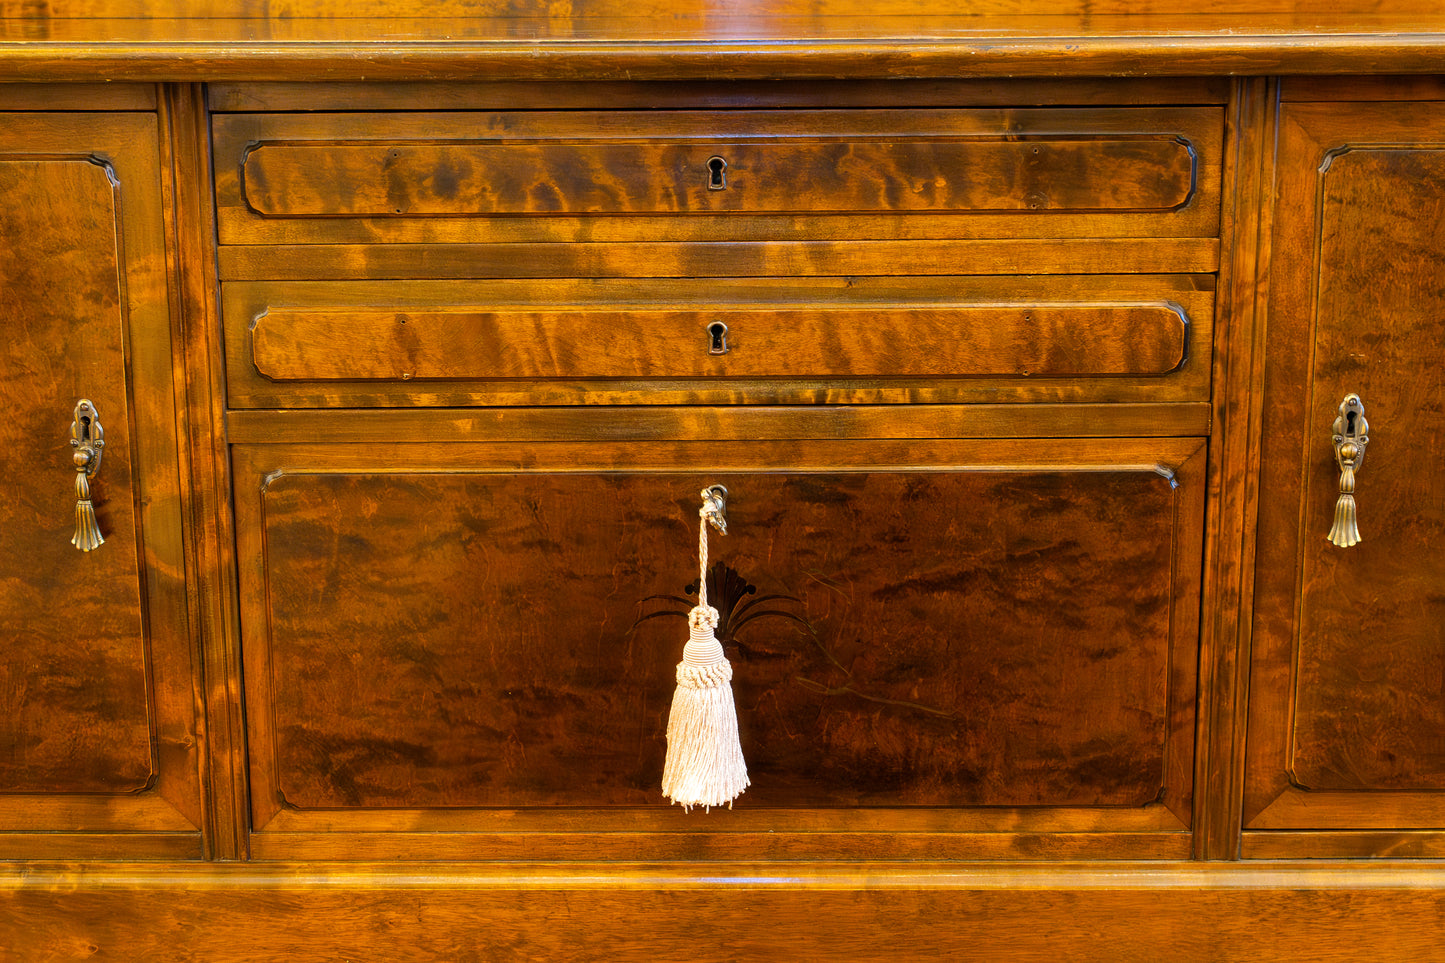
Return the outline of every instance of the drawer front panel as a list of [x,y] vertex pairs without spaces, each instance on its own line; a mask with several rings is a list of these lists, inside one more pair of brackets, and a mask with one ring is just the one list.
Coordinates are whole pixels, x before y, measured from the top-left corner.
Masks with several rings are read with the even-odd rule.
[[908,142],[790,138],[782,144],[723,141],[604,144],[492,144],[404,143],[369,145],[264,143],[247,153],[241,172],[246,204],[262,217],[342,217],[742,213],[1150,211],[1173,210],[1188,204],[1195,187],[1194,155],[1188,144],[1168,135],[1117,136],[1089,141],[1043,136],[1025,140],[925,138]]
[[1213,292],[1209,277],[1000,278],[716,281],[700,296],[695,282],[228,282],[224,287],[231,405],[237,407],[498,403],[818,401],[820,391],[837,401],[957,400],[1206,401]]
[[1116,109],[716,111],[309,114],[230,114],[215,118],[217,198],[223,244],[284,243],[573,241],[1104,236],[1209,237],[1218,230],[1222,111],[1213,107]]
[[[739,805],[754,828],[902,827],[911,806],[958,830],[1019,819],[1020,807],[1040,807],[1036,827],[1060,832],[1085,813],[1095,829],[1186,830],[1192,781],[1194,622],[1197,609],[1199,442],[1130,443],[1101,441],[1078,468],[1072,442],[731,444],[720,462],[716,444],[463,446],[467,470],[384,445],[362,455],[261,445],[239,449],[247,506],[242,510],[248,692],[257,829],[279,835],[300,829],[373,830],[436,822],[460,830],[660,829],[673,815],[659,794],[666,716],[696,574],[696,492],[709,483],[729,486],[730,533],[714,542],[709,598],[721,611],[752,785]],[[812,468],[762,470],[786,451]],[[669,470],[665,465],[717,464],[706,473]],[[897,468],[900,456],[932,467]],[[1172,461],[1172,479],[1153,467]]]
[[1187,319],[1178,305],[1043,303],[1027,306],[946,305],[940,307],[770,311],[433,311],[276,309],[258,318],[251,330],[256,371],[273,381],[400,380],[518,378],[659,378],[892,376],[933,377],[1162,375],[1177,369],[1185,357]]

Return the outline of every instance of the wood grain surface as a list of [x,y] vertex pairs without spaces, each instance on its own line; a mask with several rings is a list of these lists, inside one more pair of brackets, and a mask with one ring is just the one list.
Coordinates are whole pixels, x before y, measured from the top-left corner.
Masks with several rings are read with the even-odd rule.
[[[222,290],[229,403],[232,408],[491,405],[856,403],[1033,402],[1194,402],[1208,399],[1214,280],[1211,276],[1100,276],[714,279],[702,287],[693,279],[589,280],[226,282]],[[1182,362],[1177,351],[1126,323],[1145,316],[1165,321],[1165,334],[1182,335]],[[729,354],[711,357],[706,325],[719,318],[732,325]],[[326,333],[281,332],[271,317],[327,319]],[[1065,323],[1070,313],[1098,332],[1097,343]],[[1099,358],[1108,377],[1076,376],[1092,359]],[[361,379],[402,362],[389,381]],[[490,371],[476,364],[482,344],[490,351]],[[320,377],[307,380],[272,380],[304,376],[313,362]],[[265,355],[278,342],[290,358]],[[443,336],[441,343],[423,343],[432,330]]]
[[[1439,318],[1445,310],[1445,247],[1437,227],[1445,217],[1445,202],[1437,188],[1445,182],[1445,141],[1417,148],[1357,148],[1333,157],[1324,175],[1317,315],[1304,499],[1306,520],[1293,733],[1292,773],[1296,784],[1315,790],[1442,790],[1445,785],[1445,558],[1436,548],[1445,541],[1445,367],[1437,363],[1445,349]],[[1344,396],[1353,391],[1365,400],[1371,440],[1356,491],[1366,541],[1347,552],[1316,536],[1339,494],[1338,470],[1331,458],[1315,457]]]
[[933,276],[1113,274],[1207,274],[1218,270],[1220,245],[1218,238],[1060,238],[986,239],[877,241],[873,240],[583,243],[579,244],[531,244],[525,243],[447,244],[440,243],[227,245],[216,252],[222,280],[321,280],[537,278],[723,278],[811,276]]
[[[0,825],[6,858],[76,855],[194,857],[200,855],[195,683],[188,630],[178,479],[157,119],[138,113],[8,113],[0,130],[0,174],[11,202],[0,213],[0,308],[8,335],[0,378],[5,403],[4,464],[0,610],[6,638],[0,667],[6,710],[0,714]],[[67,438],[75,404],[82,396],[94,400],[106,429],[107,448],[91,490],[107,543],[87,555],[70,546],[75,514],[74,467]]]
[[[567,144],[528,142],[512,136],[504,143],[262,143],[246,153],[241,170],[245,203],[261,217],[373,217],[527,215],[826,213],[889,211],[952,212],[1173,210],[1187,204],[1194,189],[1194,157],[1186,142],[1159,135],[1080,140],[1063,137],[950,139],[893,134],[884,127],[868,137],[774,136],[762,143],[721,138],[645,138],[651,115],[623,117],[633,141]],[[581,116],[577,137],[598,122]]]
[[187,601],[197,644],[193,676],[199,725],[204,850],[207,858],[226,860],[244,856],[248,813],[240,675],[239,632],[236,622],[235,559],[231,503],[229,447],[224,428],[225,407],[219,314],[216,293],[213,194],[208,185],[209,153],[204,90],[196,85],[164,87],[159,119],[162,127],[162,158],[171,176],[164,178],[167,221],[173,232],[167,249],[174,307],[172,362],[175,370],[182,505],[189,521],[186,542]]
[[[410,844],[354,835],[415,829],[467,834],[498,857],[528,838],[540,852],[614,851],[621,828],[632,827],[634,852],[817,852],[797,831],[827,832],[839,851],[909,851],[907,840],[874,835],[908,830],[951,850],[970,843],[935,835],[941,828],[1028,832],[1179,830],[1189,820],[1198,563],[1192,532],[1199,506],[1197,443],[1147,449],[1104,442],[1079,471],[1066,446],[1007,443],[970,470],[865,470],[901,455],[890,445],[733,445],[749,461],[825,457],[849,471],[721,471],[707,476],[734,489],[734,531],[713,550],[757,589],[742,601],[773,595],[730,644],[753,784],[745,807],[682,836],[654,787],[685,605],[649,596],[686,597],[697,540],[683,508],[706,478],[653,469],[657,459],[696,459],[675,447],[545,446],[468,446],[468,463],[479,468],[525,452],[533,472],[417,472],[399,447],[240,450],[246,486],[240,525],[256,852],[393,853]],[[960,457],[957,442],[932,452],[910,445],[909,462]],[[1180,489],[1151,469],[1159,460],[1178,466]],[[358,458],[393,466],[383,473],[343,467]],[[622,459],[604,475],[585,468],[597,458]],[[455,845],[442,835],[421,845],[436,853]],[[948,815],[984,805],[980,822]],[[354,840],[326,848],[317,832]]]
[[322,436],[339,445],[395,442],[444,436],[455,441],[580,442],[659,441],[703,435],[714,440],[882,438],[925,439],[956,438],[1001,438],[1200,437],[1210,434],[1210,407],[1204,403],[1187,404],[1110,404],[807,406],[755,406],[711,409],[663,405],[628,408],[623,419],[615,408],[473,408],[231,411],[224,417],[227,436],[234,444],[256,445],[305,443]]
[[[1266,382],[1260,541],[1244,824],[1247,830],[1436,830],[1445,816],[1445,750],[1441,695],[1445,666],[1438,588],[1444,576],[1434,550],[1442,522],[1441,456],[1445,427],[1441,404],[1438,315],[1445,298],[1439,279],[1445,257],[1435,225],[1442,211],[1433,186],[1445,177],[1445,145],[1428,133],[1441,118],[1438,105],[1337,104],[1287,104],[1281,115],[1281,198],[1274,239],[1278,264],[1271,290],[1271,353]],[[1356,488],[1364,543],[1341,550],[1325,542],[1340,484],[1329,432],[1338,406],[1348,391],[1362,396],[1373,439]],[[1388,832],[1362,836],[1317,832],[1247,843],[1246,851],[1358,855],[1370,839],[1392,847]],[[1411,849],[1423,853],[1435,844],[1416,842]]]
[[1221,265],[1218,325],[1214,344],[1213,391],[1209,473],[1218,494],[1212,499],[1206,537],[1199,710],[1211,740],[1198,767],[1202,854],[1207,859],[1238,858],[1248,716],[1250,657],[1258,504],[1262,494],[1257,470],[1264,403],[1265,340],[1272,184],[1279,82],[1251,77],[1237,82],[1227,138],[1233,149],[1226,156],[1226,200],[1223,232],[1231,256]]
[[[0,88],[0,403],[0,631],[0,959],[683,959],[1440,959],[1445,909],[1445,646],[1439,602],[1445,412],[1440,367],[1445,18],[1433,0],[1224,0],[1207,14],[1174,0],[982,0],[960,11],[918,1],[774,0],[686,8],[670,0],[199,0],[0,0],[0,81]],[[727,634],[755,783],[736,811],[686,815],[651,796],[680,617],[639,618],[688,595],[692,490],[706,479],[734,486],[737,528],[714,548],[748,583]],[[97,488],[110,540],[80,579],[42,546],[69,526],[69,465],[45,481],[75,399],[50,397],[77,370],[122,381],[84,394],[121,413]],[[1139,375],[1157,342],[1103,323],[1028,377],[990,375],[993,361],[1042,347],[999,305],[1177,303],[1188,318],[1178,372]],[[667,325],[728,313],[737,363],[759,317],[790,319],[751,374],[580,375],[571,318],[622,327],[607,372],[662,355]],[[406,355],[387,331],[403,315],[447,334],[508,318],[521,374],[474,380],[466,338],[414,356],[440,372],[429,385],[360,382]],[[1366,542],[1344,553],[1320,539],[1337,486],[1327,426],[1344,391],[1363,394],[1375,439],[1356,488]],[[346,347],[314,381],[269,382],[252,365],[249,324],[325,317],[280,359],[311,378],[327,341]],[[990,314],[955,351],[936,311],[973,298]],[[795,345],[835,323],[878,329],[811,357]],[[1197,161],[1182,208],[1180,166],[1133,151],[1185,150]],[[729,161],[727,191],[698,185],[713,149]],[[1257,865],[1164,863],[1194,855]]]
[[10,0],[16,16],[0,20],[0,78],[9,81],[294,81],[323,77],[333,81],[571,80],[584,82],[653,80],[970,78],[1163,76],[1172,77],[1286,74],[1427,73],[1445,70],[1445,20],[1430,0],[1392,0],[1363,9],[1306,7],[1303,15],[1274,5],[1261,11],[1252,0],[1236,0],[1245,10],[1103,13],[1082,4],[1066,13],[1042,15],[1020,7],[988,16],[949,12],[819,16],[810,9],[777,9],[754,16],[722,16],[710,9],[670,9],[667,15],[572,16],[567,5],[555,16],[401,16],[389,10],[380,18],[315,16],[218,18],[51,18],[49,4],[25,9],[26,0]]
[[[719,8],[681,6],[674,0],[461,0],[354,0],[66,0],[52,0],[44,5],[18,0],[0,2],[0,16],[38,19],[135,18],[273,19],[282,21],[300,18],[494,18],[498,20],[538,19],[561,22],[620,17],[730,21],[804,14],[824,18],[874,18],[880,13],[878,0],[748,0]],[[1066,16],[1086,11],[1097,16],[1191,14],[1198,9],[1183,0],[1057,0],[970,0],[965,13],[974,16],[1006,16],[1024,9],[1039,16]],[[1220,0],[1210,11],[1220,14],[1252,13],[1427,13],[1438,9],[1425,0],[1347,0],[1341,4],[1320,0]],[[894,0],[886,5],[890,15],[917,17],[937,16],[940,8],[928,0]]]
[[0,938],[28,960],[159,959],[204,963],[294,958],[365,961],[620,960],[624,959],[802,961],[990,958],[1050,963],[1059,959],[1155,960],[1163,943],[1186,959],[1349,961],[1366,952],[1372,960],[1412,962],[1445,960],[1437,932],[1445,909],[1440,870],[1429,864],[1329,862],[1242,866],[1037,864],[995,867],[865,861],[850,864],[678,866],[418,863],[343,869],[292,864],[273,867],[210,865],[189,873],[172,867],[56,865],[0,876]]
[[[6,544],[0,555],[0,631],[6,642],[0,667],[0,792],[125,793],[147,788],[155,772],[137,538],[129,405],[125,371],[126,315],[120,272],[118,204],[112,171],[82,155],[46,158],[0,153],[0,193],[13,200],[0,208],[0,324],[9,332],[0,369],[0,403],[8,414],[0,423],[0,446],[6,458],[0,525]],[[106,544],[91,555],[70,544],[75,528],[75,472],[69,440],[73,409],[81,398],[91,398],[106,430],[106,449],[91,491]]]
[[[715,78],[667,83],[667,105],[673,110],[905,107],[1007,107],[1226,104],[1229,81],[1222,78],[1071,78],[1066,80],[1021,77],[947,80],[892,79],[884,81],[821,79],[798,84],[781,81],[725,81]],[[363,102],[369,110],[484,110],[513,105],[530,109],[654,109],[658,103],[657,84],[625,81],[567,83],[551,81],[479,83],[332,83],[314,81],[207,85],[208,105],[213,112],[332,111],[351,109]]]
[[[717,604],[761,615],[730,641],[755,806],[960,805],[1143,805],[1162,792],[1174,491],[1154,472],[1026,475],[1007,473],[718,476],[730,490],[734,534],[715,549],[755,591]],[[710,481],[699,476],[304,475],[275,478],[265,492],[269,632],[280,793],[294,807],[655,805],[667,703],[688,603],[646,599],[685,596],[696,540],[686,537],[689,499]]]
[[[389,112],[226,114],[214,118],[218,217],[222,243],[610,241],[1118,236],[1212,236],[1217,233],[1222,116],[1218,107],[849,110]],[[727,159],[726,189],[709,190],[711,156]]]
[[154,110],[158,101],[154,85],[94,83],[90,84],[0,84],[0,110],[10,111],[107,110]]
[[260,375],[274,381],[389,381],[536,378],[578,378],[1081,377],[1165,375],[1184,362],[1188,322],[1178,305],[1045,302],[1027,306],[959,305],[776,311],[700,310],[558,311],[435,311],[274,309],[259,317],[251,328],[252,361]]

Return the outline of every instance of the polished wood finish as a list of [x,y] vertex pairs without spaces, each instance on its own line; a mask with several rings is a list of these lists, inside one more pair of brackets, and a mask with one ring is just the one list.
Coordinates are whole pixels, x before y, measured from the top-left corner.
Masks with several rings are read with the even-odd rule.
[[899,113],[847,119],[871,130],[867,137],[839,129],[841,118],[771,115],[750,134],[766,142],[696,134],[697,129],[735,129],[735,119],[714,113],[691,114],[686,132],[650,131],[657,116],[623,113],[572,116],[574,138],[608,138],[602,143],[555,144],[551,130],[527,136],[528,116],[469,119],[472,136],[495,135],[499,143],[379,143],[373,146],[264,140],[247,151],[241,165],[242,199],[260,217],[321,217],[778,213],[1143,211],[1180,209],[1192,199],[1195,176],[1191,146],[1175,137],[1144,136],[1078,140],[1057,136],[953,139],[974,131],[942,117],[938,134],[890,130]]
[[[229,402],[232,408],[510,404],[629,404],[1048,402],[1200,402],[1208,399],[1214,280],[1209,275],[1105,277],[962,277],[717,279],[702,293],[694,280],[228,282],[223,287]],[[730,325],[729,353],[713,357],[707,328],[714,319]],[[1071,316],[1107,335],[1113,347],[1091,346],[1064,323]],[[1098,377],[1077,375],[1101,351],[1119,356]],[[1161,319],[1177,350],[1157,334],[1144,335],[1135,319]],[[442,343],[425,343],[415,329],[444,332]],[[301,331],[272,335],[273,317]],[[327,350],[326,338],[353,327],[345,338]],[[478,370],[478,352],[485,352],[493,370]],[[399,363],[387,380],[377,365]],[[545,314],[537,304],[558,305]]]
[[[1225,104],[1230,96],[1228,79],[1199,77],[1133,79],[1111,78],[1072,78],[1066,85],[1049,78],[1014,78],[917,80],[896,77],[881,81],[825,79],[799,83],[775,78],[764,81],[721,80],[713,77],[668,83],[666,101],[669,110],[707,110],[795,108],[1046,107]],[[651,110],[660,106],[657,84],[621,81],[569,83],[551,81],[472,83],[329,83],[307,81],[208,85],[208,105],[213,112],[330,112],[353,109],[362,102],[372,111],[494,110],[501,107],[529,109]]]
[[[35,170],[6,184],[0,263],[27,283],[0,287],[0,309],[69,303],[122,316],[123,427],[141,654],[45,717],[0,714],[0,732],[58,733],[56,720],[123,703],[114,728],[81,718],[75,744],[105,736],[153,756],[150,789],[62,793],[62,783],[116,789],[132,775],[37,742],[0,763],[0,957],[49,958],[411,958],[1022,958],[1440,959],[1439,566],[1430,554],[1438,512],[1439,203],[1445,16],[1428,0],[1226,0],[1205,14],[1176,0],[884,5],[863,0],[398,2],[0,0],[0,145]],[[714,550],[760,575],[770,614],[732,633],[745,733],[760,779],[733,811],[686,814],[649,796],[677,615],[636,622],[635,593],[686,595],[693,486],[712,475],[735,485],[740,523]],[[1341,555],[1311,531],[1339,488],[1331,453],[1314,450],[1343,389],[1364,392],[1376,438],[1356,487],[1367,541]],[[10,331],[9,416],[18,426],[80,347],[77,337],[22,351],[57,315]],[[661,326],[729,316],[731,376],[680,365]],[[104,182],[59,189],[50,173],[92,155],[117,173],[108,246],[72,230]],[[1176,356],[1153,331],[1122,334],[1114,313],[1164,305],[1187,317],[1178,371],[1136,374]],[[431,324],[419,358],[443,378],[374,379],[407,359],[398,316]],[[15,578],[48,591],[69,584],[43,555],[9,554]],[[1045,330],[1015,317],[1061,304],[1097,323]],[[0,665],[55,691],[15,632]],[[22,506],[40,476],[8,466],[0,505]],[[730,154],[726,191],[698,185],[715,145]],[[1180,197],[1182,140],[1195,159],[1182,209],[1138,208]],[[1050,375],[996,372],[1052,349]],[[599,317],[616,336],[567,352]],[[82,654],[50,636],[45,653],[63,668]],[[1067,151],[1077,163],[1037,166],[1031,148]],[[769,358],[747,354],[758,323],[769,327]],[[606,617],[557,604],[554,582]],[[877,329],[829,348],[844,321]],[[12,430],[6,452],[48,445]],[[29,791],[40,759],[52,791]]]
[[173,867],[56,865],[0,876],[0,940],[35,960],[67,960],[100,955],[206,963],[285,958],[366,959],[379,953],[400,962],[534,958],[605,961],[637,959],[856,961],[976,957],[1048,963],[1062,958],[1151,961],[1165,944],[1182,957],[1320,961],[1445,959],[1437,933],[1445,880],[1436,864],[1318,862],[1312,865],[1069,864],[965,865],[925,861],[913,863],[727,864],[697,867],[638,864],[433,863],[399,867],[314,865]]
[[[222,244],[396,242],[782,240],[1001,237],[1214,236],[1218,230],[1221,115],[1216,108],[1163,108],[1039,110],[658,111],[457,113],[227,114],[214,118],[218,216]],[[712,156],[727,159],[726,188],[710,190]]]
[[1038,274],[1211,273],[1220,269],[1218,238],[1028,238],[996,239],[878,241],[874,240],[584,243],[580,244],[341,244],[227,245],[218,252],[222,280],[317,280],[407,278],[717,278],[843,276],[949,276]]
[[136,111],[155,110],[157,105],[156,87],[150,85],[132,84],[91,84],[44,85],[0,84],[0,111],[52,111],[70,110],[93,111],[105,110]]
[[1179,307],[1168,303],[1125,305],[1064,302],[1025,307],[946,305],[912,308],[764,310],[685,310],[419,311],[274,308],[251,325],[252,360],[258,373],[273,381],[403,381],[538,378],[647,378],[1057,377],[1159,376],[1175,371],[1184,361],[1188,321]]
[[[923,832],[933,853],[1006,855],[1007,833],[1074,832],[1043,844],[1050,851],[1123,856],[1187,851],[1194,733],[1192,700],[1197,614],[1201,447],[1193,441],[1138,443],[1098,440],[1079,451],[1071,442],[866,443],[602,444],[237,448],[240,532],[256,853],[438,853],[423,837],[353,839],[354,834],[426,829],[475,834],[472,846],[494,855],[628,851],[716,858],[738,853],[922,852],[895,832]],[[684,594],[695,548],[688,494],[710,480],[729,486],[731,533],[714,552],[772,602],[731,644],[753,786],[734,811],[687,833],[657,792],[666,704],[682,618],[644,618]],[[756,473],[787,450],[806,473]],[[321,633],[347,642],[323,654],[309,642]],[[934,560],[928,571],[897,577],[917,555]],[[407,533],[419,510],[436,525]],[[673,466],[716,467],[705,475],[678,474]],[[574,640],[544,654],[538,639]],[[998,727],[1013,733],[1006,744],[987,738]],[[459,456],[469,472],[446,471]]]
[[[14,460],[23,488],[11,481],[0,524],[16,540],[5,556],[3,622],[10,652],[3,667],[0,784],[11,793],[126,793],[147,789],[155,772],[148,694],[124,353],[126,330],[117,240],[119,199],[113,171],[83,155],[53,158],[0,154],[0,194],[26,201],[0,210],[0,277],[9,291],[24,292],[25,301],[10,304],[0,323],[21,335],[7,341],[0,401],[8,412],[0,442]],[[71,541],[75,519],[64,412],[82,398],[90,398],[107,431],[105,455],[92,494],[109,550],[94,556],[77,552]],[[67,342],[85,346],[67,355]]]
[[239,634],[233,587],[235,580],[228,449],[223,421],[225,409],[221,362],[219,309],[215,297],[214,223],[212,194],[207,183],[209,138],[205,128],[204,90],[198,85],[167,87],[159,115],[163,133],[163,160],[170,163],[162,182],[173,231],[168,239],[168,265],[172,279],[174,384],[179,417],[177,430],[186,443],[179,445],[183,498],[190,534],[186,563],[190,617],[197,639],[193,676],[200,735],[204,846],[209,859],[234,859],[245,855],[247,794],[243,770],[244,746],[239,670]]
[[1226,182],[1234,187],[1226,200],[1224,233],[1231,256],[1221,267],[1218,323],[1214,351],[1214,390],[1209,472],[1217,491],[1206,542],[1203,656],[1201,660],[1200,712],[1210,737],[1198,778],[1203,786],[1199,852],[1206,858],[1229,859],[1239,857],[1241,795],[1244,778],[1244,741],[1248,712],[1252,604],[1255,575],[1256,522],[1261,494],[1257,472],[1263,407],[1264,349],[1268,312],[1266,303],[1274,145],[1279,87],[1278,81],[1255,79],[1238,82],[1228,138],[1235,148],[1227,155]]
[[[24,0],[4,0],[0,15],[41,20],[90,19],[98,18],[195,19],[275,18],[283,23],[294,17],[371,19],[388,17],[487,18],[505,27],[512,21],[547,20],[560,29],[577,29],[591,20],[630,17],[652,20],[703,19],[706,13],[723,13],[723,19],[760,18],[797,15],[800,6],[819,18],[879,18],[878,5],[870,0],[809,0],[805,5],[793,0],[744,0],[719,11],[687,9],[670,0],[463,0],[308,0],[258,10],[256,0],[59,0],[38,9]],[[1221,0],[1212,10],[1217,13],[1291,14],[1364,13],[1421,14],[1437,9],[1427,0]],[[1092,0],[1088,12],[1101,16],[1195,13],[1197,8],[1183,0]],[[975,16],[1005,16],[1019,12],[1018,0],[971,0],[966,13]],[[929,0],[894,0],[887,6],[890,16],[936,16],[938,7]],[[1033,0],[1028,9],[1040,17],[1078,14],[1078,0]]]
[[1400,76],[1376,77],[1284,78],[1280,83],[1280,101],[1285,102],[1317,103],[1334,101],[1349,102],[1363,101],[1395,103],[1413,101],[1436,101],[1445,99],[1445,76]]
[[[1281,114],[1281,198],[1276,230],[1277,266],[1272,288],[1272,349],[1262,470],[1273,497],[1261,507],[1261,550],[1267,554],[1256,596],[1249,774],[1243,819],[1246,829],[1406,829],[1439,827],[1445,815],[1445,718],[1440,693],[1445,673],[1439,586],[1445,575],[1437,557],[1442,426],[1439,372],[1428,360],[1440,353],[1438,319],[1445,297],[1440,279],[1439,184],[1445,181],[1445,145],[1430,134],[1445,118],[1438,105],[1290,105]],[[1348,551],[1324,541],[1340,484],[1328,431],[1342,397],[1351,391],[1363,397],[1377,444],[1361,470],[1358,497],[1365,542]],[[1304,853],[1327,846],[1328,836],[1299,841]]]
[[1149,76],[1174,77],[1289,74],[1427,73],[1445,71],[1445,18],[1430,0],[1405,0],[1427,8],[1389,12],[1373,2],[1364,10],[1332,7],[1307,14],[1261,12],[1253,0],[1239,0],[1245,12],[1096,13],[1091,7],[1049,16],[1021,10],[985,17],[961,13],[873,13],[859,16],[817,16],[800,0],[793,12],[731,17],[689,7],[656,17],[628,15],[570,18],[565,9],[556,17],[405,17],[389,12],[382,18],[309,16],[301,5],[291,17],[137,19],[28,16],[0,20],[0,82],[94,81],[98,77],[132,81],[478,81],[794,80]]
[[1198,437],[1211,434],[1211,405],[1201,404],[1000,404],[880,406],[761,406],[722,408],[663,406],[630,408],[623,420],[610,408],[522,408],[307,410],[232,410],[226,414],[225,431],[231,443],[253,445],[307,442],[322,437],[333,443],[400,441],[444,435],[453,441],[580,442],[655,441],[699,436],[718,441],[870,438],[889,439],[998,438]]
[[[6,356],[0,389],[7,415],[1,431],[8,460],[0,526],[6,539],[0,612],[6,642],[0,668],[5,709],[0,715],[0,830],[5,858],[69,855],[194,857],[200,854],[197,741],[174,431],[176,416],[170,385],[169,314],[156,119],[146,114],[14,113],[0,127],[0,226]],[[74,470],[67,429],[75,403],[84,396],[93,400],[106,430],[104,458],[91,490],[106,543],[88,554],[70,544],[75,524]]]

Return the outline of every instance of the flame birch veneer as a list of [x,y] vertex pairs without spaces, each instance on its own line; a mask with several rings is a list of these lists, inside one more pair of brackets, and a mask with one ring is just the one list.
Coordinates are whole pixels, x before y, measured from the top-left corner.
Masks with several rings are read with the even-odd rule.
[[[1445,19],[1431,2],[1224,1],[1205,16],[1177,2],[930,3],[451,0],[0,3],[0,959],[266,959],[1445,959],[1445,569],[1445,321]],[[697,491],[727,485],[730,534],[712,539],[708,597],[719,609],[752,784],[731,810],[685,814],[660,796],[666,714],[696,586]],[[1362,542],[1344,549],[1325,539],[1343,496],[1352,497]],[[71,542],[86,492],[105,542],[83,553]]]

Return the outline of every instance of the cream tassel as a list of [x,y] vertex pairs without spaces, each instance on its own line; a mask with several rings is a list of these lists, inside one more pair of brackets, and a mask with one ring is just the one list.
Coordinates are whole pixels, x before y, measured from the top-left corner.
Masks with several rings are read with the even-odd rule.
[[710,521],[725,532],[720,499],[705,489],[699,540],[700,575],[699,604],[689,614],[690,637],[676,673],[677,684],[668,722],[666,759],[662,783],[663,795],[688,811],[694,806],[713,807],[731,803],[750,785],[741,749],[737,718],[731,686],[732,670],[714,631],[719,619],[718,611],[707,604],[707,528]]

